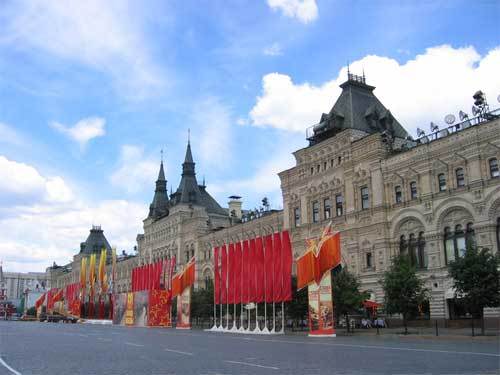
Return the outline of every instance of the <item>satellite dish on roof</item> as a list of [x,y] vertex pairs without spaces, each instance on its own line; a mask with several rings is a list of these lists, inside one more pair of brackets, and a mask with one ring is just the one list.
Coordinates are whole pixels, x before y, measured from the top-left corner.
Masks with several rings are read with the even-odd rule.
[[419,138],[425,135],[425,131],[421,130],[423,129],[417,128],[417,135]]
[[500,102],[500,95],[497,96],[497,101]]
[[449,114],[447,115],[446,115],[444,119],[447,124],[449,125],[453,124],[456,120],[455,116],[453,114]]
[[439,129],[438,125],[437,125],[433,122],[430,123],[430,128],[432,133],[439,131]]
[[459,112],[459,117],[461,121],[467,120],[468,118],[468,114],[462,111]]
[[472,112],[474,116],[475,116],[481,113],[481,110],[477,107],[476,106],[472,106]]

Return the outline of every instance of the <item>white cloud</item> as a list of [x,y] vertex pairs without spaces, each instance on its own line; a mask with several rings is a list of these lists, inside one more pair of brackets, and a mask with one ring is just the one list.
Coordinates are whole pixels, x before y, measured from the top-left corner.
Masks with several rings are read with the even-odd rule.
[[50,123],[51,127],[60,132],[79,144],[81,149],[84,150],[87,144],[91,139],[105,135],[105,119],[98,117],[89,117],[81,120],[71,127],[55,122]]
[[200,146],[195,148],[200,150],[200,160],[207,166],[218,168],[227,167],[230,161],[226,155],[230,155],[232,148],[232,120],[231,110],[216,97],[207,97],[198,101],[197,110],[193,115],[191,121],[194,126],[195,131],[193,134],[193,143]]
[[263,54],[267,56],[279,56],[283,55],[283,53],[281,45],[278,43],[273,43],[273,44],[267,47],[263,50]]
[[318,8],[315,0],[267,0],[267,4],[271,9],[275,10],[279,9],[285,16],[292,18],[297,18],[301,22],[305,24],[315,20],[318,16]]
[[2,38],[18,48],[35,48],[51,54],[59,58],[76,62],[109,74],[117,85],[117,90],[122,94],[133,97],[141,97],[163,86],[163,76],[159,69],[152,61],[147,48],[147,39],[143,34],[144,25],[141,24],[141,9],[132,3],[112,0],[108,1],[91,0],[83,1],[25,0],[11,3],[6,10],[10,16]]
[[131,250],[135,243],[135,237],[141,230],[142,221],[147,213],[147,206],[143,204],[124,200],[107,200],[88,203],[78,198],[80,195],[73,192],[61,176],[47,177],[39,173],[35,167],[9,160],[0,155],[0,219],[0,256],[4,262],[4,271],[42,271],[54,261],[61,265],[69,262],[74,254],[79,251],[79,243],[85,241],[92,224],[100,224],[104,230],[109,242],[121,249]]
[[0,203],[4,202],[23,203],[32,202],[42,200],[46,202],[66,202],[72,199],[73,195],[70,188],[66,184],[61,177],[57,176],[51,177],[44,177],[33,167],[29,165],[10,160],[5,157],[0,155],[0,194],[2,197]]
[[[427,49],[424,53],[402,64],[391,58],[370,55],[350,64],[351,72],[366,72],[367,83],[376,86],[375,94],[394,115],[405,128],[414,134],[416,127],[427,128],[430,121],[442,124],[444,116],[449,113],[456,113],[460,110],[470,111],[473,93],[480,89],[486,93],[491,105],[500,91],[500,76],[497,71],[500,64],[500,47],[491,50],[484,56],[480,56],[473,47],[459,48],[444,45]],[[305,83],[298,84],[293,82],[291,77],[277,73],[266,74],[263,78],[263,91],[249,114],[254,126],[267,126],[299,132],[304,132],[306,128],[318,122],[322,113],[330,110],[340,93],[339,85],[346,80],[347,74],[345,66],[340,71],[337,77],[320,85]]]
[[[114,185],[130,193],[136,193],[145,190],[152,191],[159,169],[159,162],[153,158],[144,155],[144,148],[132,145],[122,145],[118,169],[110,176],[110,182]],[[164,168],[166,174],[167,172],[167,167],[164,162]]]
[[10,144],[18,146],[23,144],[22,138],[21,137],[13,128],[8,125],[4,123],[0,122],[0,143]]

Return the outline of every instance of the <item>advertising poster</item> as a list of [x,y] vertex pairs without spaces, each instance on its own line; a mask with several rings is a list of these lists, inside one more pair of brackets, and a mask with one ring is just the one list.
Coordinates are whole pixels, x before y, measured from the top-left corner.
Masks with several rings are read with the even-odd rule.
[[125,319],[125,325],[131,326],[134,325],[134,293],[127,293],[126,295],[127,301],[126,299]]
[[114,297],[114,303],[113,310],[114,308],[113,320],[113,324],[121,325],[125,325],[125,314],[127,303],[127,293],[119,293],[121,294],[116,294]]
[[191,292],[191,288],[187,287],[177,298],[177,322],[176,329],[191,329],[190,320],[190,314]]
[[333,304],[331,280],[331,276],[329,272],[324,275],[319,285],[314,282],[308,286],[309,314],[309,325],[310,331],[309,335],[314,336],[335,336],[334,323]]
[[148,315],[149,295],[149,291],[143,291],[139,292],[134,292],[134,301],[133,303],[134,307],[134,326],[144,327],[148,325]]
[[172,327],[171,318],[171,303],[170,292],[166,290],[151,290],[149,296],[148,326],[152,326],[167,327]]

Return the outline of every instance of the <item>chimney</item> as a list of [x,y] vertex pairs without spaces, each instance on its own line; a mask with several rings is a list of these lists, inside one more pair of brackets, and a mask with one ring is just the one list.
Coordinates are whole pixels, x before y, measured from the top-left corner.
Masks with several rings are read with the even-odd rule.
[[229,213],[230,217],[236,217],[237,219],[241,219],[242,217],[242,204],[241,197],[239,196],[234,196],[234,195],[229,197],[229,199],[230,199],[228,203],[229,209]]

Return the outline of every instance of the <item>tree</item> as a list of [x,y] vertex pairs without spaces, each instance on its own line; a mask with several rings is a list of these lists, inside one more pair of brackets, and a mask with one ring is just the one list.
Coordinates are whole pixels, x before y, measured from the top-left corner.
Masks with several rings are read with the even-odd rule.
[[478,249],[473,246],[468,246],[463,257],[459,257],[449,265],[449,275],[454,279],[455,297],[462,299],[471,314],[479,314],[481,321],[481,331],[484,336],[484,322],[483,309],[486,307],[496,307],[500,306],[500,258],[498,254],[494,255],[486,248]]
[[192,291],[191,306],[191,315],[196,318],[209,318],[213,316],[214,292],[213,285],[210,281],[205,289],[200,288]]
[[424,286],[424,282],[417,276],[415,267],[407,255],[401,254],[393,258],[391,267],[384,274],[381,282],[385,295],[385,311],[390,314],[398,313],[402,314],[405,333],[408,334],[407,323],[408,319],[428,297],[428,291]]
[[290,318],[294,320],[303,320],[307,318],[308,310],[308,301],[307,288],[304,288],[297,292],[297,279],[294,275],[292,278],[292,289],[293,293],[291,301],[287,303],[286,310],[286,315]]
[[346,267],[339,272],[332,273],[332,287],[334,306],[335,308],[336,320],[339,321],[340,316],[344,316],[346,320],[347,331],[349,332],[349,314],[361,308],[362,302],[369,297],[367,292],[359,292],[360,284],[355,275],[349,272]]

